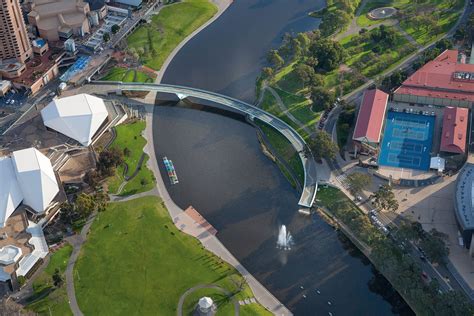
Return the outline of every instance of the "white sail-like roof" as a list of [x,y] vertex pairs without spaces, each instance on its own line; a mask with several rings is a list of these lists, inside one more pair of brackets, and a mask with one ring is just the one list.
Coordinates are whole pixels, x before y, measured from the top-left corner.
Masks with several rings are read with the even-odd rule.
[[50,160],[36,149],[34,148],[25,149],[13,152],[12,157],[17,180],[24,196],[24,203],[31,207],[35,211],[38,213],[43,213],[57,194],[59,191],[58,185]]
[[86,94],[81,94],[54,100],[44,108],[41,112],[44,124],[48,127],[76,140],[85,146],[90,145],[92,138],[102,124],[108,116],[108,112],[102,99]]
[[0,158],[0,216],[0,228],[4,227],[6,222],[9,217],[23,200],[23,195],[18,183],[15,173],[13,168],[12,159],[8,157]]

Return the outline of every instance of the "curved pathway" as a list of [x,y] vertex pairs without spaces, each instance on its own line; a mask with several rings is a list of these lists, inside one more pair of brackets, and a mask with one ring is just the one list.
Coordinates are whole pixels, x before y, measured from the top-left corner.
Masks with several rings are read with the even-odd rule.
[[216,14],[209,20],[189,35],[182,41],[180,43],[171,53],[167,58],[161,67],[155,80],[155,83],[160,83],[166,70],[176,55],[181,49],[183,47],[195,36],[204,29],[211,24],[221,16],[228,7],[232,4],[233,0],[211,0],[216,5],[218,10]]
[[199,89],[174,85],[113,82],[95,81],[91,84],[84,87],[89,93],[97,93],[104,94],[120,92],[124,90],[133,91],[159,92],[164,93],[174,94],[181,98],[192,97],[217,103],[221,105],[226,106],[238,111],[246,114],[252,119],[257,118],[276,129],[284,136],[285,136],[299,154],[305,172],[303,189],[298,205],[308,208],[312,206],[316,196],[317,190],[317,166],[311,153],[307,154],[309,151],[305,141],[299,133],[283,121],[275,116],[259,108],[242,101],[220,94]]
[[[214,289],[223,292],[226,296],[230,298],[233,294],[218,285],[210,284],[208,285],[198,285],[193,287],[189,289],[180,297],[177,308],[177,314],[178,316],[182,316],[183,315],[182,310],[185,298],[190,294],[195,291],[201,289]],[[239,312],[240,308],[239,303],[234,299],[232,299],[234,304],[234,312],[235,316],[239,316]]]
[[278,107],[280,108],[281,113],[285,115],[293,122],[297,125],[301,127],[308,135],[312,135],[314,132],[294,116],[285,105],[283,101],[279,95],[272,87],[265,85],[263,89],[262,90],[262,96],[264,95],[264,91],[267,90],[270,92],[275,99]]
[[80,309],[76,299],[74,283],[74,266],[80,254],[80,250],[82,246],[86,240],[89,230],[98,212],[93,212],[88,218],[79,235],[75,235],[65,238],[73,247],[73,251],[69,259],[66,270],[66,286],[69,303],[71,310],[75,316],[82,316],[83,314]]

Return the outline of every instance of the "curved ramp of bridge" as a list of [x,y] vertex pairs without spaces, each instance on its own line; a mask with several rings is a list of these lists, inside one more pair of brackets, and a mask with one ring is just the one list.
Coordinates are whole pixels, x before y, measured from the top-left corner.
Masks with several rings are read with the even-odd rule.
[[[317,190],[317,167],[314,159],[304,140],[293,128],[277,117],[259,108],[242,101],[216,93],[194,88],[174,85],[160,84],[132,83],[94,81],[92,84],[101,85],[103,90],[116,91],[128,90],[133,91],[153,91],[157,92],[175,94],[181,99],[188,97],[192,97],[217,103],[239,111],[248,115],[252,118],[257,118],[274,128],[287,138],[298,153],[304,169],[304,185],[298,205],[305,207],[311,207],[315,199]],[[308,148],[305,152],[304,148]]]

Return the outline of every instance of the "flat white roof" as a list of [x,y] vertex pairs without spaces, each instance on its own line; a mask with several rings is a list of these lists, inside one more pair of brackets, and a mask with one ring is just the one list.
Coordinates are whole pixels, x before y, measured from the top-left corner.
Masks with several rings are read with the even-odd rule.
[[41,112],[44,124],[48,127],[76,140],[83,145],[87,146],[91,144],[92,138],[102,124],[108,116],[108,112],[102,99],[86,94],[81,94],[54,100],[46,107]]

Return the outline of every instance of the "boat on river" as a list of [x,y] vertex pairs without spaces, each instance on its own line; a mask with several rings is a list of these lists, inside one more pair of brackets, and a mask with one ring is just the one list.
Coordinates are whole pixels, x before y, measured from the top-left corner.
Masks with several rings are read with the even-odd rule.
[[171,160],[169,160],[166,156],[162,158],[164,159],[163,160],[167,173],[170,180],[171,184],[177,184],[179,183],[177,175],[173,164]]

